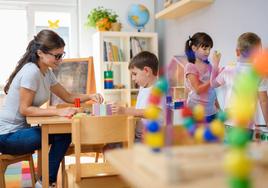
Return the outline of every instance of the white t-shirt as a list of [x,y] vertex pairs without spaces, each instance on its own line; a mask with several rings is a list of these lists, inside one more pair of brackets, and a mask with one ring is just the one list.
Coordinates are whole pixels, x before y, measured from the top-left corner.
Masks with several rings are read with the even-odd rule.
[[139,89],[138,97],[137,95],[136,107],[135,105],[136,109],[145,109],[147,107],[149,98],[151,91],[152,87],[145,88],[141,87]]
[[[138,109],[144,109],[148,106],[149,102],[149,97],[151,93],[153,86],[146,88],[140,87],[135,108]],[[136,140],[139,141],[142,137],[143,127],[145,124],[147,120],[145,119],[141,119],[141,121],[138,121],[136,126],[135,135]],[[163,112],[160,113],[159,121],[160,125],[163,123]],[[166,100],[162,99],[158,107],[162,109],[163,106],[165,101]]]
[[9,89],[8,94],[5,98],[4,104],[0,110],[0,135],[9,133],[14,132],[27,126],[26,120],[25,116],[22,115],[19,110],[20,100],[20,94],[19,92],[21,87],[29,89],[35,92],[35,95],[33,101],[32,106],[36,106],[38,107],[45,103],[49,99],[50,93],[50,87],[57,84],[56,78],[52,71],[48,70],[45,75],[42,74],[36,64],[32,63],[26,63],[22,68],[16,75],[13,80],[11,84]]
[[[139,92],[138,94],[135,108],[138,109],[145,109],[147,107],[149,98],[151,91],[152,87],[145,88],[141,87],[140,86]],[[142,138],[143,128],[145,122],[143,118],[142,120],[138,121],[136,125],[135,136],[136,140],[138,140],[138,141]]]
[[[236,66],[226,66],[222,72],[216,77],[216,81],[222,86],[224,85],[225,86],[224,109],[227,109],[230,105],[230,101],[231,97],[233,94],[233,88],[236,75],[247,71],[251,68],[251,64],[250,63],[242,62],[238,62],[237,61]],[[254,124],[257,125],[264,125],[265,123],[262,112],[260,106],[259,101],[257,101],[257,107],[254,119]],[[264,90],[266,81],[261,81],[260,85],[259,86],[259,91]],[[232,126],[235,124],[231,121],[226,121],[225,124]],[[255,126],[251,127],[254,128],[254,127]]]

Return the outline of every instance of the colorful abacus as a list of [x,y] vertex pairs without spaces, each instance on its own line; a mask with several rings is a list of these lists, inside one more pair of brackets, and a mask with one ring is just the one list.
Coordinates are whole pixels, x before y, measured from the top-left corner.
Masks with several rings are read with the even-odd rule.
[[222,141],[224,137],[224,127],[223,123],[226,119],[226,113],[221,111],[217,114],[216,118],[212,122],[208,124],[205,119],[205,110],[203,106],[201,105],[196,105],[193,109],[193,111],[189,108],[185,106],[182,110],[183,124],[183,125],[188,131],[189,135],[194,137],[195,141],[198,143],[213,142]]
[[225,158],[225,169],[229,177],[229,182],[230,188],[248,188],[252,187],[250,179],[252,168],[252,160],[248,155],[247,148],[247,144],[250,139],[249,133],[246,129],[254,115],[257,96],[257,91],[258,87],[259,79],[258,75],[264,76],[268,76],[268,51],[265,51],[256,57],[255,62],[251,65],[253,65],[253,69],[243,74],[238,75],[234,88],[236,92],[233,100],[232,107],[233,111],[230,111],[231,119],[235,122],[237,126],[233,128],[229,136],[230,151],[227,154]]
[[145,110],[145,118],[149,120],[148,121],[146,125],[146,132],[144,140],[147,145],[153,149],[153,151],[160,151],[161,147],[163,147],[164,143],[164,135],[161,131],[161,129],[158,120],[160,116],[161,109],[159,107],[161,100],[162,96],[168,91],[168,84],[167,80],[163,77],[160,77],[160,78],[153,87],[151,93],[149,97],[149,104],[147,108]]

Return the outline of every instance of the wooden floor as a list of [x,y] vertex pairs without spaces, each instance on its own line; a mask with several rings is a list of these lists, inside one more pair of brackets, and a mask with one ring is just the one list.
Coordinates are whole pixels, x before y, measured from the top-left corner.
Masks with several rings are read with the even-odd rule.
[[81,182],[77,183],[76,183],[74,179],[73,172],[70,171],[73,169],[67,169],[66,172],[66,179],[68,187],[69,188],[87,188],[91,187],[102,188],[129,188],[130,186],[122,179],[118,176],[110,176],[104,177],[88,178],[82,179]]

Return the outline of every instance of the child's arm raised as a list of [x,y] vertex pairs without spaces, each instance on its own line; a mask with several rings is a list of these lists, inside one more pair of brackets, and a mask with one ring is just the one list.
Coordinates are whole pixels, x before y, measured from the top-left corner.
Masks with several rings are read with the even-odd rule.
[[219,69],[219,64],[221,56],[222,55],[218,52],[216,50],[213,54],[212,59],[212,70],[210,79],[210,83],[211,87],[216,88],[220,86],[222,85],[218,82],[217,82],[216,78],[223,69]]

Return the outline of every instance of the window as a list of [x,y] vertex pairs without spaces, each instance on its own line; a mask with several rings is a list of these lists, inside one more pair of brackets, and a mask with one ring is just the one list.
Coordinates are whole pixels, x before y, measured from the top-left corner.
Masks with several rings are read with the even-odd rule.
[[43,29],[48,28],[48,20],[54,22],[59,19],[59,28],[54,30],[64,39],[66,44],[65,49],[67,57],[77,57],[78,53],[77,49],[78,45],[77,40],[78,33],[77,24],[77,20],[76,5],[73,0],[71,4],[64,2],[56,4],[48,3],[39,3],[35,1],[31,1],[30,3],[23,2],[23,0],[19,3],[14,3],[0,2],[0,21],[1,25],[0,36],[0,40],[2,45],[0,47],[1,56],[0,67],[1,65],[0,74],[0,95],[3,87],[5,85],[6,81],[11,73],[15,68],[18,61],[25,52],[28,42],[33,39],[33,36],[38,32]]
[[[66,45],[65,47],[66,57],[70,57],[70,37],[71,21],[71,17],[70,13],[60,12],[41,12],[37,11],[36,13],[35,11],[35,29],[36,33],[37,33],[43,29],[49,29],[49,25],[48,21],[52,22],[53,25],[53,23],[59,28],[55,28],[54,31],[58,33],[64,40]],[[56,24],[54,23],[57,22],[58,20],[58,23]]]
[[0,76],[0,86],[4,85],[9,76],[14,69],[18,61],[25,51],[27,43],[27,25],[26,12],[27,11],[23,10],[0,9],[0,21],[1,25],[0,36],[1,45],[0,46],[1,58],[0,65],[1,69]]

